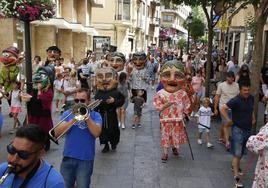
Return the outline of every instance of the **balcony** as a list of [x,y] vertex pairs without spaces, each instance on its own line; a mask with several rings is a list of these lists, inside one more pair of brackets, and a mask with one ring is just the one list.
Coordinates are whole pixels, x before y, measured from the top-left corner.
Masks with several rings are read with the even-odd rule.
[[159,26],[160,24],[160,18],[155,17],[151,17],[150,19],[150,23],[149,21],[150,25]]
[[115,16],[115,22],[113,22],[117,25],[126,26],[130,26],[131,24],[131,22],[130,15],[124,15],[118,14],[116,15]]

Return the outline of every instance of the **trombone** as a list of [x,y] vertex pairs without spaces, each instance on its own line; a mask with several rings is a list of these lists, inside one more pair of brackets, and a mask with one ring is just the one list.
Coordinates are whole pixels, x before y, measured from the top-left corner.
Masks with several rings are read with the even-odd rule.
[[69,116],[73,115],[77,123],[77,121],[81,121],[85,120],[88,116],[89,112],[101,104],[102,100],[96,99],[98,100],[96,100],[92,102],[88,105],[80,103],[74,105],[72,108],[71,112],[63,119],[52,128],[49,132],[49,137],[54,143],[58,144],[58,140],[65,135],[72,126],[71,126],[64,131],[57,137],[55,137],[55,129],[69,117]]

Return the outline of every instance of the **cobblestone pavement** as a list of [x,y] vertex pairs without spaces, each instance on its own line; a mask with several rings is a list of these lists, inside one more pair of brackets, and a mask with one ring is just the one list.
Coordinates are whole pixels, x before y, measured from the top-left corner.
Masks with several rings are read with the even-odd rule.
[[[142,128],[131,129],[131,118],[133,107],[130,103],[128,107],[126,129],[121,131],[121,139],[116,151],[111,151],[105,155],[101,153],[102,146],[100,146],[98,139],[96,142],[96,158],[94,166],[94,171],[92,179],[92,188],[179,188],[233,188],[233,176],[230,168],[232,155],[224,150],[223,146],[216,143],[219,127],[219,123],[214,120],[212,124],[211,139],[215,149],[207,149],[205,144],[199,146],[196,141],[197,128],[191,121],[187,126],[187,128],[195,159],[193,162],[187,143],[179,149],[180,156],[175,158],[169,150],[169,161],[165,164],[161,163],[161,150],[159,144],[159,123],[158,112],[155,111],[152,105],[152,100],[153,92],[150,91],[148,96],[149,100],[143,111],[142,124]],[[4,126],[2,132],[2,137],[0,140],[0,162],[6,161],[6,145],[12,140],[13,135],[9,134],[9,130],[11,129],[12,121],[8,116],[8,111],[7,104],[4,100],[2,111],[4,115]],[[59,145],[52,144],[51,149],[47,154],[45,158],[58,170],[61,162],[64,139],[61,139]],[[255,163],[251,166],[247,165],[251,154],[249,153],[242,161],[242,169],[246,168],[250,169],[245,175],[243,181],[246,188],[251,187]],[[55,112],[53,117],[55,124],[59,119],[59,114]],[[25,113],[21,113],[19,119],[23,119]]]

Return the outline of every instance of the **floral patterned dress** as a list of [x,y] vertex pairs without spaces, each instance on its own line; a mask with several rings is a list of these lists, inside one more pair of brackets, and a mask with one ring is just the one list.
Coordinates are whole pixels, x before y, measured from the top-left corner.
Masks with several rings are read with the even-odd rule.
[[253,188],[267,188],[268,186],[268,124],[265,125],[265,126],[261,128],[258,134],[250,137],[247,142],[247,145],[246,145],[249,150],[255,153],[259,154],[259,156],[255,171],[255,175],[254,180],[252,187]]
[[[187,142],[187,139],[186,134],[184,129],[183,114],[187,114],[187,115],[191,113],[191,104],[190,100],[187,95],[187,93],[183,90],[178,90],[178,91],[174,93],[169,93],[163,89],[159,91],[158,91],[156,95],[155,94],[153,103],[156,109],[160,111],[160,130],[161,142],[161,146],[167,148],[170,146],[177,148],[179,148],[179,145]],[[171,103],[175,103],[163,110],[164,105],[169,102]]]

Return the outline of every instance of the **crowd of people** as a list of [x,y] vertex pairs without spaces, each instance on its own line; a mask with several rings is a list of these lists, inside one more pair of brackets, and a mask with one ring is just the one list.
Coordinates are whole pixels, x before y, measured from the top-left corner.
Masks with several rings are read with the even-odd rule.
[[[256,123],[253,111],[254,100],[250,92],[251,61],[249,59],[240,65],[234,56],[227,62],[223,51],[214,50],[211,80],[217,84],[212,98],[205,97],[205,76],[206,56],[205,49],[198,49],[191,54],[180,57],[178,51],[163,51],[156,49],[146,52],[135,52],[127,57],[121,52],[109,51],[98,59],[96,53],[89,50],[81,60],[77,62],[72,58],[67,62],[61,56],[61,50],[56,46],[47,47],[47,57],[43,63],[40,56],[35,56],[33,63],[33,85],[31,93],[25,94],[25,77],[21,70],[22,59],[17,48],[11,47],[4,50],[0,60],[4,65],[0,73],[0,80],[2,100],[8,99],[10,107],[10,115],[15,121],[10,131],[11,135],[16,132],[15,139],[7,146],[8,162],[0,165],[0,186],[23,187],[64,187],[71,188],[75,186],[79,188],[89,188],[93,171],[95,152],[95,142],[98,137],[103,148],[101,153],[106,153],[112,150],[116,150],[120,139],[120,131],[127,128],[138,129],[143,128],[142,119],[143,109],[147,103],[147,93],[150,89],[154,92],[153,105],[159,111],[160,129],[160,145],[163,151],[161,159],[164,164],[168,162],[170,147],[174,156],[178,156],[180,145],[189,142],[186,126],[189,119],[198,126],[196,140],[199,145],[203,144],[202,135],[205,134],[206,147],[210,149],[214,147],[210,138],[211,117],[221,114],[221,126],[218,142],[224,145],[233,156],[231,167],[234,173],[235,187],[242,187],[240,161],[246,151],[246,146],[252,151],[260,154],[261,160],[267,160],[267,151],[264,151],[267,146],[267,138],[261,140],[264,134],[268,135],[266,125],[257,136],[251,136],[251,126]],[[64,134],[66,134],[60,174],[42,158],[50,148],[50,140],[55,142]],[[257,167],[253,187],[268,186],[263,170],[261,170],[263,163],[259,163]],[[264,66],[261,73],[261,81],[265,103],[268,99],[268,61]],[[52,105],[55,101],[55,110],[61,117],[61,122],[53,129],[52,112]],[[129,103],[133,103],[132,118],[132,125],[126,125],[126,113]],[[25,120],[25,126],[21,126],[18,115],[23,109],[24,101],[27,106],[27,112]],[[40,174],[46,178],[41,182],[37,180]],[[266,124],[266,114],[264,120]]]

